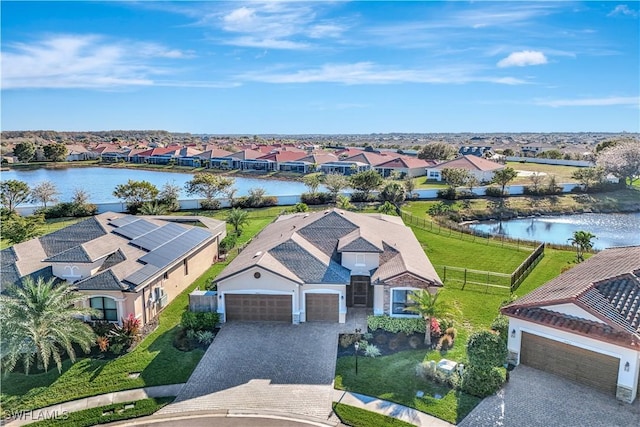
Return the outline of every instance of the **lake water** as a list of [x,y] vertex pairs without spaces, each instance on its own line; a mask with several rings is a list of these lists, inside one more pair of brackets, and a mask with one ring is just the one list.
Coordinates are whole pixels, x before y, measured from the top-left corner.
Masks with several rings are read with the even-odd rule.
[[[89,192],[91,203],[107,203],[119,201],[112,194],[117,185],[126,183],[129,179],[141,181],[145,180],[150,182],[160,189],[167,182],[177,185],[184,189],[185,183],[193,178],[193,174],[185,173],[96,167],[83,167],[79,168],[53,169],[39,169],[23,171],[14,170],[1,172],[0,176],[2,180],[16,179],[25,182],[31,187],[45,181],[50,181],[55,184],[59,192],[58,199],[62,201],[70,201],[75,188],[81,188]],[[238,189],[236,196],[242,196],[247,195],[249,189],[260,187],[265,189],[267,195],[279,196],[298,195],[308,190],[302,182],[267,179],[236,177],[234,186]],[[198,197],[189,197],[183,190],[180,199],[192,199]]]
[[582,230],[592,232],[597,237],[593,240],[595,249],[603,249],[616,246],[640,245],[640,213],[619,213],[613,214],[587,213],[583,214],[554,216],[545,216],[513,219],[500,222],[496,221],[485,221],[469,224],[470,228],[482,232],[507,236],[511,238],[531,240],[557,244],[569,244],[569,240],[572,236],[574,231]]

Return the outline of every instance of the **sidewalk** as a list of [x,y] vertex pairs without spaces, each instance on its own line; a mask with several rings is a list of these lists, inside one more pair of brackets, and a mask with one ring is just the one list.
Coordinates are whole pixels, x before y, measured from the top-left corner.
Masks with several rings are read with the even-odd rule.
[[130,402],[150,398],[176,396],[182,388],[184,384],[170,384],[115,392],[84,398],[30,411],[24,411],[22,419],[17,419],[4,423],[4,426],[11,427],[16,427],[26,425],[36,421],[52,417],[54,413],[60,416],[66,413],[75,412],[87,409],[109,405],[117,403]]
[[[53,414],[63,415],[61,414],[119,403],[135,401],[148,398],[176,396],[185,384],[172,384],[114,392],[67,402],[47,407],[25,412],[23,419],[18,419],[5,423],[5,427],[16,427],[26,425]],[[409,407],[364,395],[340,390],[333,390],[333,401],[389,416],[418,426],[431,427],[455,427],[452,424]],[[169,415],[179,418],[181,414],[177,413]],[[183,415],[189,415],[185,411]]]
[[402,420],[417,426],[430,427],[455,427],[454,425],[440,419],[411,408],[391,402],[360,394],[339,390],[334,390],[333,399],[336,402],[378,413]]

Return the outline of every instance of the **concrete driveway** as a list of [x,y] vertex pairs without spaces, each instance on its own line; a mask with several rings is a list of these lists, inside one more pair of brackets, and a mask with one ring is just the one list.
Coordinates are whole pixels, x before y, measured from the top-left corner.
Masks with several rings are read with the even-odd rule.
[[163,414],[192,411],[232,409],[263,411],[277,411],[305,415],[327,420],[331,417],[332,387],[335,370],[337,341],[339,325],[319,323],[292,324],[257,322],[232,322],[224,325],[175,401],[159,412]]
[[551,426],[574,427],[640,427],[640,403],[638,399],[631,405],[617,401],[614,396],[607,395],[590,388],[526,366],[518,366],[511,372],[510,380],[498,394],[485,399],[457,426],[462,427],[491,427],[495,426],[508,427],[546,427]]

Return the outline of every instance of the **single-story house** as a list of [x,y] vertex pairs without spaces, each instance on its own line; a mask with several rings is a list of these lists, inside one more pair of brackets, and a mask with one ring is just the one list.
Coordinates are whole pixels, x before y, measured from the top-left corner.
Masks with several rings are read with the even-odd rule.
[[561,376],[598,389],[628,403],[633,402],[637,395],[640,369],[640,246],[606,249],[567,271],[539,288],[501,309],[502,313],[509,317],[509,330],[508,345],[510,361],[515,364],[523,364]]
[[458,154],[463,155],[473,155],[479,157],[490,158],[493,154],[493,146],[463,146],[458,149]]
[[443,181],[442,170],[446,168],[453,169],[464,169],[471,173],[479,182],[483,183],[490,182],[493,178],[495,172],[504,169],[505,165],[484,158],[471,155],[465,155],[455,159],[426,168],[427,180]]
[[88,150],[85,146],[77,144],[71,145],[66,145],[67,151],[67,155],[65,160],[69,162],[74,161],[79,161],[92,160],[97,158],[97,154],[92,151]]
[[218,259],[218,244],[226,235],[225,222],[203,217],[144,217],[107,212],[82,221],[52,233],[21,243],[0,251],[2,280],[0,291],[12,284],[18,284],[26,276],[50,278],[54,277],[74,284],[79,292],[87,296],[83,304],[99,310],[100,318],[112,322],[119,322],[132,313],[144,325],[153,320],[162,309],[211,266]]
[[429,161],[411,157],[404,156],[400,156],[379,164],[375,166],[375,170],[384,177],[389,177],[395,172],[399,173],[401,178],[403,178],[407,176],[413,178],[413,177],[424,176],[426,173],[426,168],[437,163],[433,161]]
[[412,291],[423,289],[434,291],[443,284],[413,233],[398,217],[379,214],[364,214],[332,209],[324,211],[283,215],[263,230],[214,280],[217,284],[218,300],[218,311],[223,321],[245,320],[250,321],[279,321],[296,323],[314,321],[345,322],[347,311],[352,307],[369,307],[375,315],[386,314],[399,317],[416,316],[404,310],[410,303],[408,296]]
[[278,169],[281,171],[288,171],[302,173],[307,173],[314,172],[320,168],[322,164],[338,160],[337,156],[330,153],[312,153],[296,160],[282,161],[278,163]]

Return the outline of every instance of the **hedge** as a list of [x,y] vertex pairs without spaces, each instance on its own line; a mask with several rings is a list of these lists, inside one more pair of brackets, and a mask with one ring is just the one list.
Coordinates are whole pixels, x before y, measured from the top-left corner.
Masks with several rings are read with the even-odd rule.
[[389,332],[394,333],[402,332],[408,335],[417,332],[424,333],[426,329],[425,321],[421,318],[401,318],[391,317],[387,315],[380,316],[368,316],[367,323],[369,329],[373,331],[379,329]]

